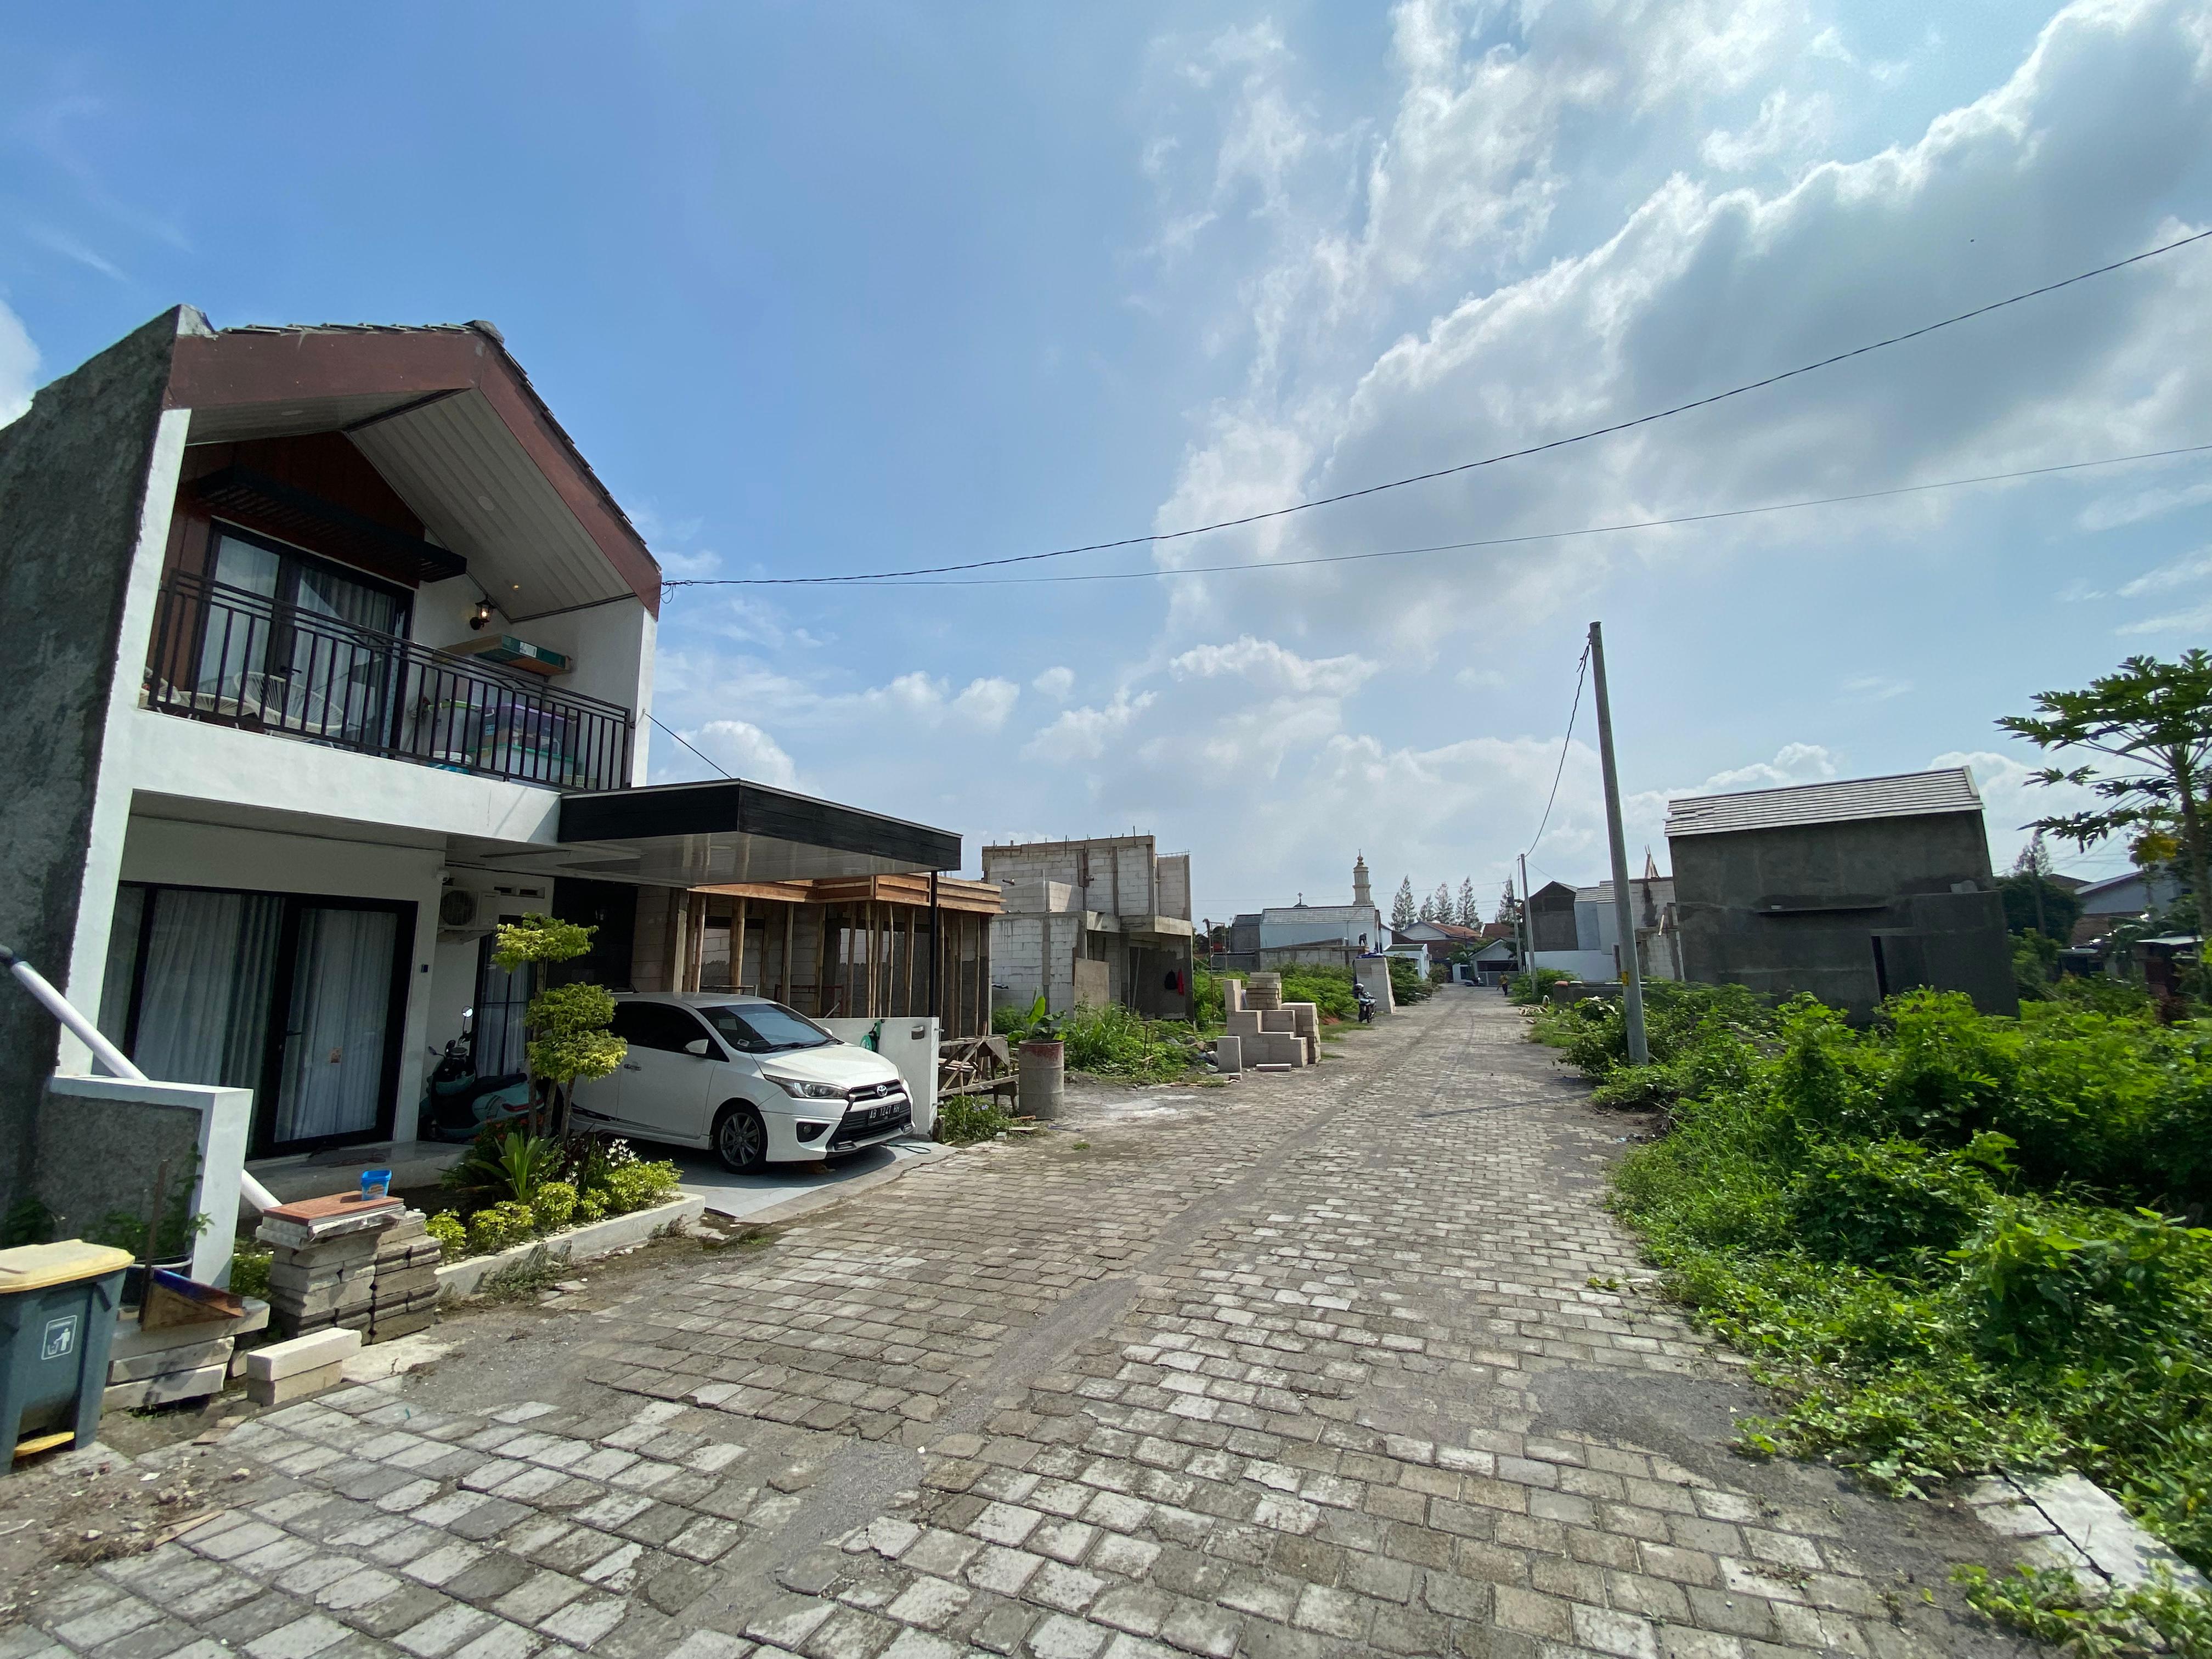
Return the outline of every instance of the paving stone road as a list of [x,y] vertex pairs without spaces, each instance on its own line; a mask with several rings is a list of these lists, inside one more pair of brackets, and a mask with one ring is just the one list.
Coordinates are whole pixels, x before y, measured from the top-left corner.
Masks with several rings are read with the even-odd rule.
[[1760,1404],[1735,1360],[1654,1299],[1630,1241],[1600,1206],[1605,1171],[1630,1124],[1596,1111],[1493,994],[1454,992],[1355,1036],[1322,1071],[1153,1097],[1097,1094],[1060,1132],[936,1163],[747,1249],[659,1253],[549,1307],[490,1311],[447,1322],[461,1349],[433,1370],[259,1415],[221,1443],[149,1454],[144,1467],[210,1455],[245,1470],[223,1513],[154,1552],[65,1573],[0,1640],[0,1659],[86,1651],[107,1659],[339,1659],[400,1653],[416,1659],[927,1659],[963,1652],[1067,1659],[1247,1655],[1674,1656],[2009,1654],[2022,1650],[1965,1616],[1941,1577],[1948,1560],[1991,1559],[1992,1542],[1948,1507],[1864,1500],[1821,1471],[1733,1457],[1731,1422]]

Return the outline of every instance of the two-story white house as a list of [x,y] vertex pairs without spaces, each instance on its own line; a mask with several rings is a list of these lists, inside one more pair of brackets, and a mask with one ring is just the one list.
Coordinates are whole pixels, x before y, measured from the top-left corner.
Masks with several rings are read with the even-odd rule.
[[[0,739],[0,939],[38,966],[152,1078],[252,1089],[252,1155],[259,1160],[411,1139],[425,1067],[471,1008],[480,1068],[518,1066],[527,992],[489,962],[489,938],[501,918],[544,910],[599,927],[584,971],[614,988],[681,983],[690,887],[957,868],[957,836],[737,781],[645,787],[660,571],[639,533],[547,408],[491,325],[216,328],[179,307],[47,386],[0,436],[0,645],[19,696]],[[0,1201],[17,1188],[44,1077],[89,1069],[89,1055],[24,996],[0,995]]]

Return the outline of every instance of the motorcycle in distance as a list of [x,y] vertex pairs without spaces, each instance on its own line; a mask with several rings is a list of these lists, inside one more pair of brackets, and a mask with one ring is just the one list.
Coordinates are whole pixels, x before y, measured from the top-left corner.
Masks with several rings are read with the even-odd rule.
[[518,1119],[528,1111],[530,1094],[528,1074],[518,1073],[485,1078],[477,1076],[472,1051],[471,1010],[465,1011],[462,1033],[447,1044],[427,1080],[419,1110],[417,1138],[425,1140],[460,1142],[471,1141],[486,1124]]
[[1364,986],[1355,982],[1354,992],[1358,1022],[1362,1024],[1372,1023],[1376,1009],[1376,1003]]

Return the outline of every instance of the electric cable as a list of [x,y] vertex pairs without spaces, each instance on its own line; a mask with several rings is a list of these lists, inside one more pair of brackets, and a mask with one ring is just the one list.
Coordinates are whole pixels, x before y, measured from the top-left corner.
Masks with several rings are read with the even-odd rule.
[[[1979,485],[2211,452],[2212,444],[2198,444],[2154,451],[1871,490],[1605,525],[1532,532],[1407,548],[1316,556],[1303,558],[1111,572],[1061,573],[1041,576],[957,577],[947,580],[811,578],[819,583],[841,583],[854,588],[943,588],[1156,580],[1260,570],[1282,570],[1322,565],[1390,559],[1698,524]],[[784,579],[757,579],[771,585]],[[755,579],[729,579],[733,584]]]
[[678,579],[663,582],[664,590],[691,586],[784,585],[790,586],[878,581],[941,574],[1064,557],[1083,553],[1154,544],[1255,524],[1591,441],[1701,409],[1910,341],[2144,262],[2212,237],[2210,228],[2137,253],[1906,331],[1718,392],[1613,423],[1476,459],[1283,507],[1175,531],[1121,538],[1033,553],[933,567],[829,576]]
[[715,761],[657,715],[647,711],[647,718],[665,732],[706,763],[724,778],[732,781],[738,781]]
[[1579,660],[1575,692],[1559,763],[1549,797],[1537,830],[1523,857],[1534,852],[1548,824],[1548,818],[1554,805],[1571,747],[1572,733],[1578,712],[1580,697],[1586,678],[1589,659],[1589,649],[1586,645]]

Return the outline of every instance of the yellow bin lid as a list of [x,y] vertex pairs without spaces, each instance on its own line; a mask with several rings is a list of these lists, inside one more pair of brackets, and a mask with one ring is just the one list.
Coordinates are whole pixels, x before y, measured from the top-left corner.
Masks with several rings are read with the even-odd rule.
[[0,1295],[14,1294],[75,1281],[101,1277],[126,1269],[135,1259],[129,1252],[76,1239],[0,1250]]

